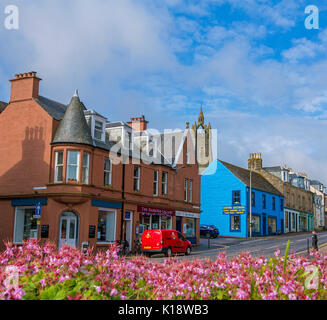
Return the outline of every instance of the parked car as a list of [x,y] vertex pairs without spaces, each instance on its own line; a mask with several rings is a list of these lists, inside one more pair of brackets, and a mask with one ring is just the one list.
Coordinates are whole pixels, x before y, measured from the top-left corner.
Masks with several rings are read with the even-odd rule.
[[153,230],[145,230],[142,235],[141,240],[141,246],[142,252],[149,256],[153,254],[157,254],[162,253],[169,257],[174,253],[183,253],[188,256],[191,253],[192,245],[181,233],[175,230],[163,229],[155,229]]
[[219,232],[218,228],[213,225],[200,225],[200,236],[205,236],[207,238],[217,238],[219,236]]

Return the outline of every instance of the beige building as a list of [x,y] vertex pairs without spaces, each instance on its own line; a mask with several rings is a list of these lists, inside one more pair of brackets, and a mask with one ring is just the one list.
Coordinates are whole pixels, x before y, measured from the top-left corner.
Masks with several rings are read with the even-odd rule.
[[266,179],[279,191],[284,195],[284,233],[293,232],[312,231],[314,228],[314,212],[313,201],[314,197],[312,192],[310,192],[310,184],[305,174],[300,174],[296,175],[291,169],[285,166],[263,167],[263,162],[261,153],[256,153],[252,154],[249,154],[248,165],[249,169],[254,170],[262,175]]

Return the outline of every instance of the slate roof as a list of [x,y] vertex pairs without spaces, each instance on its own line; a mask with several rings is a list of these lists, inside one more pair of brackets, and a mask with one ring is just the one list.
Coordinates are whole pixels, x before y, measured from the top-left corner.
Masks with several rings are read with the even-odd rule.
[[0,101],[0,114],[3,110],[4,112],[4,110],[8,104],[9,103],[7,103]]
[[[269,193],[274,194],[281,196],[283,195],[267,180],[261,175],[255,171],[252,170],[251,177],[251,188]],[[224,166],[240,180],[247,186],[250,187],[250,170],[239,167],[223,161],[219,160]]]
[[87,123],[84,114],[85,106],[81,102],[78,96],[74,96],[66,110],[65,114],[60,122],[56,132],[52,143],[55,144],[72,143],[89,145],[94,146],[90,128]]
[[57,120],[62,120],[66,111],[67,107],[67,105],[51,100],[42,96],[38,96],[35,100],[50,116]]

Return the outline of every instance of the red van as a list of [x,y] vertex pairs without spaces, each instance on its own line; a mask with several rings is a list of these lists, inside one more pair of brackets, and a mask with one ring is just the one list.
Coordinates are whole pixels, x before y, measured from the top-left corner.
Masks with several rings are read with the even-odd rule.
[[142,235],[141,240],[141,246],[142,252],[150,256],[153,254],[162,253],[169,257],[174,253],[185,253],[185,255],[189,255],[191,252],[192,244],[187,240],[184,237],[181,233],[175,230],[161,229],[155,229],[153,230],[145,230]]

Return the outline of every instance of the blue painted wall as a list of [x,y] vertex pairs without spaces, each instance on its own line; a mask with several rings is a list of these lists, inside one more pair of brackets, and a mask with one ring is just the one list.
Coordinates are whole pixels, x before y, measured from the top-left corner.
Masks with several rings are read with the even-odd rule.
[[[249,188],[235,176],[219,161],[214,161],[209,166],[201,177],[201,199],[202,211],[200,222],[202,224],[212,224],[218,227],[221,236],[248,237],[248,225],[247,218],[250,212],[249,201]],[[268,235],[268,218],[276,218],[277,231],[282,229],[283,209],[281,205],[283,197],[258,190],[252,189],[255,195],[255,204],[252,208],[252,215],[260,218],[260,233],[253,233],[253,236],[257,236]],[[231,214],[223,214],[223,207],[233,206],[233,191],[240,191],[240,203],[235,206],[244,206],[246,210],[244,214],[240,214],[240,231],[231,230]],[[266,207],[264,210],[262,196],[264,193],[266,197]],[[273,196],[275,199],[275,211],[272,206]],[[263,226],[264,222],[263,219],[266,219],[266,227],[264,233]]]

